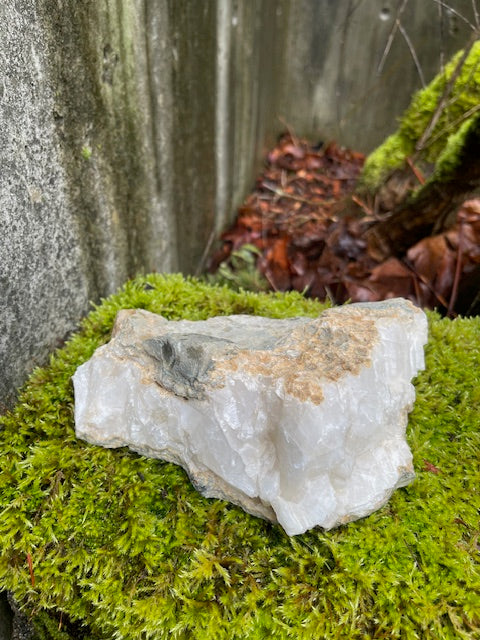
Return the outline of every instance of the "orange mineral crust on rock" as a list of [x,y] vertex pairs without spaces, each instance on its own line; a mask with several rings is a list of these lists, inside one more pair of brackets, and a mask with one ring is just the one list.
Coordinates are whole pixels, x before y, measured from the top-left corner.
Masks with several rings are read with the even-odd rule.
[[240,371],[253,376],[265,376],[282,382],[286,393],[300,400],[320,404],[323,399],[322,387],[327,382],[336,382],[348,374],[357,375],[361,367],[370,367],[370,355],[373,345],[378,338],[378,333],[373,323],[365,324],[359,328],[358,318],[329,316],[326,312],[322,317],[322,322],[313,321],[293,331],[284,343],[270,350],[258,351],[241,350],[233,358],[221,361],[216,364],[212,380],[219,380],[231,371]]

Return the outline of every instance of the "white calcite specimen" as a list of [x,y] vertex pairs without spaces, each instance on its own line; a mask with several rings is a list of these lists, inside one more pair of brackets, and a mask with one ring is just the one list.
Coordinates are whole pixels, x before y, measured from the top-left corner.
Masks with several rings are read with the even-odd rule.
[[355,304],[327,310],[316,318],[272,319],[250,316],[215,317],[205,321],[171,321],[142,310],[125,310],[118,313],[111,341],[100,348],[74,375],[76,432],[79,438],[106,447],[127,446],[138,453],[180,464],[203,495],[229,500],[253,514],[281,524],[290,536],[319,525],[327,529],[367,515],[384,504],[395,488],[407,485],[414,477],[411,452],[405,440],[407,417],[416,396],[411,380],[424,365],[423,347],[427,340],[427,316],[406,300],[398,299],[377,303]]

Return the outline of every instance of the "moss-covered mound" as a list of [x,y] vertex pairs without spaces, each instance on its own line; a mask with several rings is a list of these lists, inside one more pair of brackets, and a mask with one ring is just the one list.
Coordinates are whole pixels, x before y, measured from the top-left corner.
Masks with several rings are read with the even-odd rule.
[[43,638],[191,639],[342,638],[400,638],[411,639],[478,638],[480,633],[480,562],[479,533],[480,505],[479,435],[480,379],[480,319],[443,320],[432,313],[430,319],[431,336],[427,351],[427,369],[416,381],[417,397],[408,432],[418,476],[414,484],[395,493],[387,506],[365,519],[330,532],[315,530],[290,539],[280,528],[250,516],[228,503],[203,498],[192,488],[184,472],[174,465],[140,457],[126,450],[106,450],[75,439],[71,374],[108,338],[116,312],[123,307],[145,308],[171,319],[202,319],[217,314],[248,313],[281,317],[318,314],[322,305],[293,293],[278,295],[238,293],[173,276],[154,275],[134,280],[94,310],[64,348],[52,356],[49,366],[35,372],[25,387],[15,410],[1,420],[0,447],[0,589],[8,589],[32,617]]

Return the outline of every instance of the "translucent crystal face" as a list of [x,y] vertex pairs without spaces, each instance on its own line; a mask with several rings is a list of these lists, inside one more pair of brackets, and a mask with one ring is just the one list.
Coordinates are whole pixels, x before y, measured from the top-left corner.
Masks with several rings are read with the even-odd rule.
[[230,500],[253,514],[280,523],[291,536],[318,525],[328,528],[364,516],[383,505],[395,488],[407,484],[414,477],[410,450],[404,438],[408,413],[416,397],[410,380],[423,366],[423,346],[427,339],[426,315],[404,299],[380,303],[350,305],[326,311],[315,319],[302,318],[278,320],[249,316],[216,317],[202,322],[170,321],[142,310],[119,312],[111,342],[100,349],[74,374],[76,435],[100,446],[127,446],[140,453],[178,463],[185,468],[197,489],[207,496]]

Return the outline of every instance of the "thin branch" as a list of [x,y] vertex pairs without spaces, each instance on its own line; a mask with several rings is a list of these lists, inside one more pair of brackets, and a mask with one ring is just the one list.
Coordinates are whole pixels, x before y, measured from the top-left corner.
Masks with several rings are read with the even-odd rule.
[[263,275],[270,285],[275,292],[279,292],[279,289],[278,289],[273,281],[268,274],[269,273],[265,273],[261,274]]
[[470,22],[465,16],[446,3],[441,0],[432,0],[442,7],[447,9],[452,13],[458,17],[467,24],[468,24],[471,29],[475,31],[476,29],[475,25]]
[[[352,201],[360,207],[366,213],[368,217],[373,217],[373,212],[371,208],[357,196],[354,193],[351,197]],[[363,221],[365,221],[365,218],[363,218]]]
[[426,84],[422,69],[417,56],[416,52],[410,39],[406,31],[399,20],[398,22],[398,28],[400,32],[404,38],[412,56],[415,66],[419,75],[422,86],[426,89]]
[[417,168],[409,157],[406,157],[406,161],[411,170],[415,177],[422,186],[424,185],[426,181],[425,178],[419,169]]
[[332,291],[329,285],[327,284],[325,284],[323,285],[326,292],[328,298],[332,306],[337,306],[337,303],[334,296]]
[[426,142],[430,136],[438,121],[444,109],[454,85],[460,74],[464,64],[474,44],[479,37],[479,33],[475,30],[472,34],[452,74],[449,79],[439,100],[436,108],[432,116],[421,137],[415,146],[416,152],[413,158],[414,163],[419,152],[423,150]]
[[459,225],[458,238],[458,243],[456,259],[456,264],[453,285],[447,311],[447,317],[451,317],[453,312],[454,306],[456,302],[457,297],[458,289],[462,268],[463,240],[463,221],[461,220]]
[[263,180],[261,184],[264,188],[272,192],[276,195],[281,198],[285,198],[294,200],[303,203],[315,206],[317,206],[320,204],[330,204],[335,202],[335,199],[315,200],[311,200],[303,198],[294,194],[290,194],[277,187],[274,183],[271,183],[265,180]]
[[437,4],[439,24],[440,48],[440,72],[443,77],[444,74],[445,55],[444,40],[444,14],[442,4]]
[[418,279],[415,274],[412,273],[412,280],[414,285],[415,293],[416,300],[419,307],[423,307],[423,298],[421,290],[419,284]]
[[298,138],[290,124],[281,116],[276,116],[279,121],[286,129],[291,138],[294,145],[297,146],[300,144]]
[[387,40],[387,42],[379,64],[377,68],[377,75],[381,74],[387,57],[389,53],[395,37],[397,31],[399,27],[400,22],[400,18],[404,11],[409,0],[403,0],[402,3],[397,11],[396,18],[393,25]]
[[480,20],[478,10],[476,4],[476,0],[472,0],[472,6],[475,22],[477,29],[479,29],[480,27]]
[[459,118],[442,129],[438,134],[431,138],[427,141],[423,148],[425,149],[433,144],[449,131],[455,128],[461,124],[471,116],[480,110],[480,104],[473,107],[467,111]]
[[205,267],[206,262],[213,244],[216,237],[217,233],[215,228],[213,228],[209,236],[207,243],[200,259],[198,263],[194,273],[195,277],[199,277],[202,273]]
[[480,291],[478,291],[470,305],[469,309],[468,310],[465,315],[478,315],[473,313],[476,306],[480,304]]
[[345,67],[345,53],[348,30],[350,23],[350,17],[360,4],[353,6],[353,0],[349,0],[345,18],[343,21],[341,31],[339,35],[337,48],[339,52],[335,86],[335,98],[336,124],[338,135],[341,139],[342,135],[342,108],[345,101],[342,98],[342,90]]
[[440,303],[442,305],[446,308],[448,307],[448,303],[444,297],[434,289],[432,285],[425,276],[417,271],[407,258],[400,258],[401,262],[407,266],[420,281],[424,284]]
[[475,78],[477,71],[480,66],[480,58],[470,71],[468,78],[462,83],[461,92],[456,96],[454,92],[445,105],[448,109],[461,99],[461,94],[467,94],[472,88],[476,93],[477,89],[477,83]]

